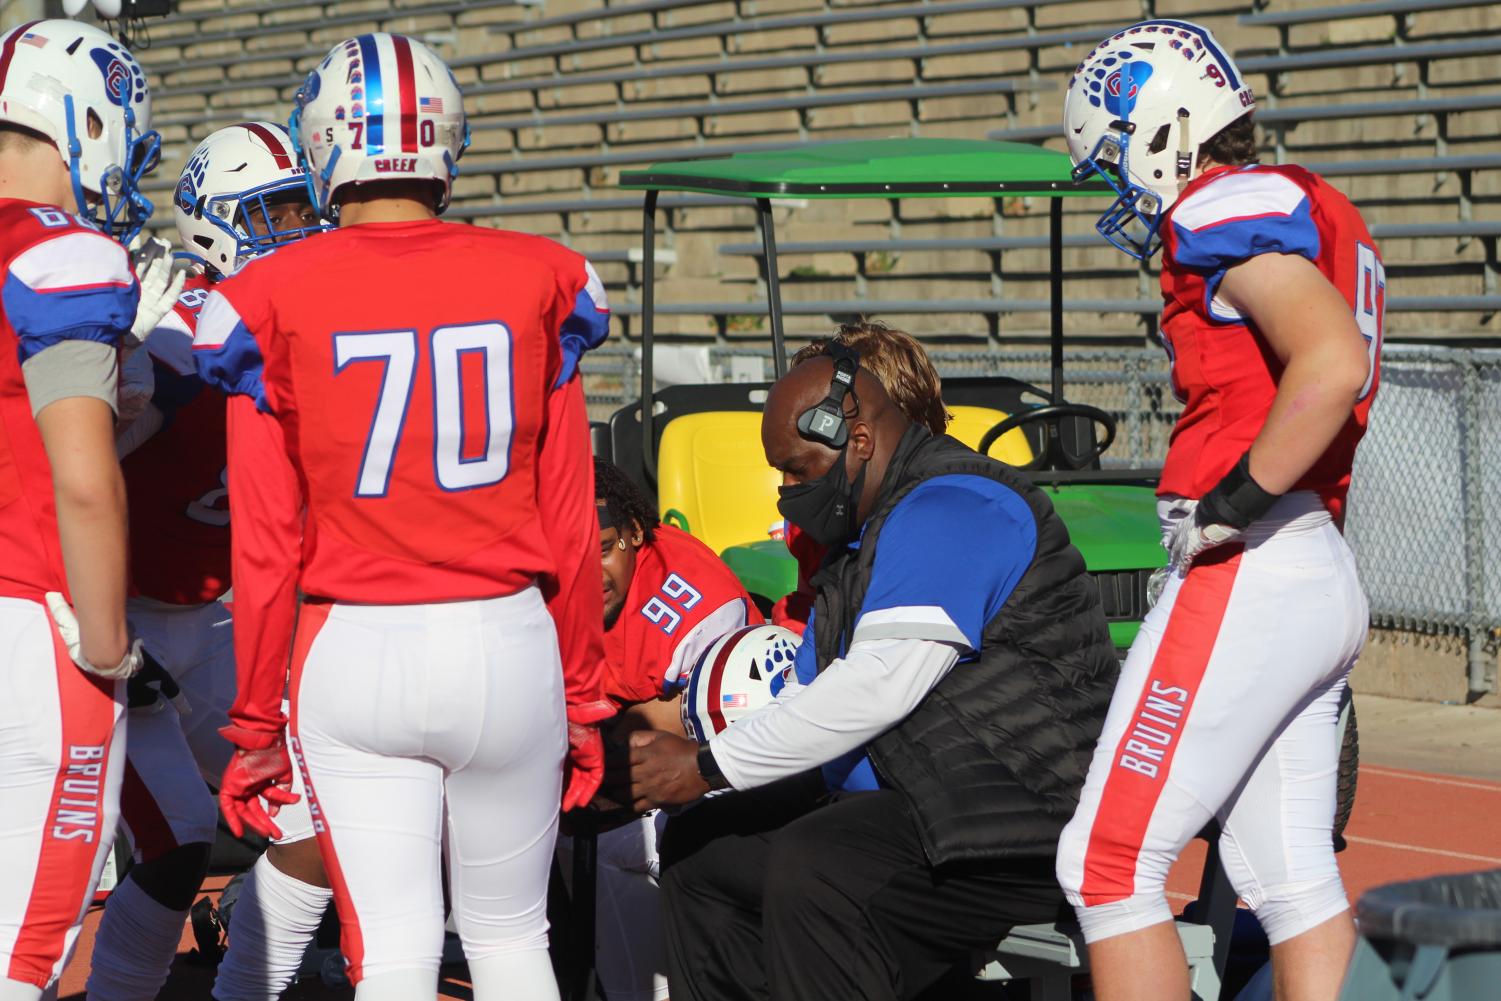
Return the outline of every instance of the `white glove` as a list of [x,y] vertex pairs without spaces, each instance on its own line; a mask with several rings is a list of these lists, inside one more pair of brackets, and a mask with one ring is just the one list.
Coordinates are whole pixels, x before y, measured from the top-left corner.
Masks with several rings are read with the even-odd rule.
[[145,412],[154,394],[154,367],[149,353],[141,350],[127,354],[122,353],[117,389],[117,427],[122,429],[131,425]]
[[187,275],[185,270],[174,270],[170,244],[160,238],[150,238],[134,256],[134,266],[140,286],[140,300],[126,346],[127,354],[142,345],[178,299]]
[[143,660],[141,640],[132,640],[119,663],[110,668],[98,667],[82,655],[79,624],[73,610],[60,592],[47,592],[44,597],[50,613],[72,661],[85,672],[112,680],[128,678],[139,670]]
[[1171,533],[1168,545],[1170,564],[1181,577],[1186,575],[1196,558],[1209,549],[1234,541],[1242,536],[1242,530],[1220,523],[1199,524],[1194,512],[1190,512],[1175,525]]

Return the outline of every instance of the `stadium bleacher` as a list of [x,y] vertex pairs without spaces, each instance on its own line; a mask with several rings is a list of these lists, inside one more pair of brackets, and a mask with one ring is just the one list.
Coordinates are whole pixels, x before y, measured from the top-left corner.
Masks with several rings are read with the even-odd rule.
[[[404,4],[182,0],[179,16],[151,26],[153,46],[142,53],[156,89],[168,163],[147,189],[162,202],[191,146],[215,127],[248,117],[282,118],[304,73],[339,36],[377,28],[406,31],[431,43],[451,62],[468,96],[476,138],[455,191],[454,217],[544,232],[593,254],[612,293],[622,333],[633,333],[639,280],[640,198],[613,190],[618,171],[654,161],[882,135],[980,136],[1061,146],[1056,124],[1063,83],[1083,52],[1117,23],[1118,11],[1099,4],[1029,0],[655,0],[610,4],[589,0],[412,0]],[[1501,17],[1495,6],[1466,0],[1371,0],[1315,7],[1275,1],[1196,14],[1233,48],[1244,71],[1258,81],[1267,160],[1303,162],[1332,178],[1359,202],[1383,239],[1401,242],[1401,259],[1389,268],[1393,337],[1494,335],[1500,306],[1495,232],[1501,161],[1492,126],[1501,101]],[[1040,330],[1045,268],[1042,207],[1017,200],[938,199],[925,203],[791,203],[778,205],[790,329],[815,333],[835,314],[882,308],[928,334],[1004,340]],[[686,336],[756,339],[765,295],[752,211],[731,199],[689,195],[664,198],[659,215],[663,244],[677,255],[657,262],[663,329]],[[1077,337],[1130,338],[1151,330],[1156,296],[1153,277],[1093,238],[1085,207],[1069,206],[1070,331]]]

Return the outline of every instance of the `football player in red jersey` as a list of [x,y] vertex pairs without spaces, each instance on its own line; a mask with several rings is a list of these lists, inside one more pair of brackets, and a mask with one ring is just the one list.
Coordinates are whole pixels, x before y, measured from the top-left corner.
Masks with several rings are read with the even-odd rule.
[[[237,748],[221,784],[220,802],[233,829],[246,823],[274,837],[276,807],[291,801],[291,757],[296,757],[341,921],[343,955],[360,1001],[411,998],[435,992],[445,922],[439,856],[447,850],[453,911],[477,998],[557,998],[547,947],[546,890],[559,812],[592,798],[604,763],[597,722],[613,713],[601,690],[602,637],[589,440],[577,359],[609,332],[603,287],[583,257],[543,238],[440,221],[467,137],[461,94],[448,67],[424,45],[403,36],[375,32],[339,43],[304,81],[290,125],[315,206],[339,228],[250,262],[212,291],[200,315],[193,348],[200,376],[230,394],[228,442],[238,686],[225,735]],[[291,737],[280,706],[290,658]]]
[[[738,579],[710,549],[688,533],[660,523],[654,503],[616,466],[596,459],[595,480],[605,624],[605,694],[622,711],[612,728],[612,738],[622,744],[632,729],[660,729],[683,734],[680,709],[682,688],[699,657],[723,635],[763,619]],[[658,838],[662,816],[655,811],[600,834],[598,842],[597,973],[607,996],[645,1001],[664,1001],[668,996],[665,947],[660,920]]]
[[[230,587],[230,534],[225,472],[225,396],[198,380],[190,348],[198,312],[213,285],[250,257],[321,230],[284,126],[252,121],[217,130],[193,150],[174,193],[174,214],[180,240],[196,266],[173,310],[163,317],[142,348],[152,364],[154,392],[142,415],[122,431],[117,442],[130,501],[131,581],[128,620],[154,666],[129,685],[129,735],[120,814],[136,863],[108,901],[95,943],[88,985],[89,1001],[150,1001],[167,978],[189,908],[208,866],[219,810],[204,781],[217,785],[233,749],[216,733],[234,696],[235,672],[229,609],[220,599]],[[235,910],[241,923],[217,976],[214,995],[222,1001],[255,1001],[280,994],[293,977],[331,896],[321,869],[307,807],[301,803],[280,814],[283,835],[247,878]],[[187,715],[180,715],[155,684],[179,690]]]
[[1076,814],[1059,843],[1058,873],[1083,926],[1099,1001],[1187,1001],[1191,985],[1163,888],[1169,867],[1188,840],[1217,819],[1225,868],[1270,937],[1277,997],[1283,1001],[1323,1001],[1336,997],[1356,936],[1332,847],[1340,700],[1368,626],[1367,604],[1341,531],[1353,459],[1377,384],[1385,297],[1382,261],[1356,208],[1320,177],[1296,166],[1257,164],[1252,91],[1210,32],[1190,22],[1155,19],[1120,30],[1087,54],[1071,81],[1065,107],[1066,133],[1078,176],[1105,178],[1120,195],[1099,225],[1107,239],[1139,258],[1162,246],[1163,339],[1171,355],[1173,387],[1185,406],[1173,432],[1159,488],[1159,509],[1172,570],[1125,664]]
[[117,817],[123,753],[123,682],[140,666],[139,645],[129,642],[125,617],[126,557],[125,490],[113,448],[119,348],[140,322],[149,331],[161,314],[143,308],[125,247],[151,213],[136,184],[156,162],[159,137],[149,130],[150,99],[144,73],[123,46],[95,27],[61,19],[26,23],[0,35],[0,398],[0,643],[0,775],[0,999],[32,1001],[53,985],[70,956],[112,840]]

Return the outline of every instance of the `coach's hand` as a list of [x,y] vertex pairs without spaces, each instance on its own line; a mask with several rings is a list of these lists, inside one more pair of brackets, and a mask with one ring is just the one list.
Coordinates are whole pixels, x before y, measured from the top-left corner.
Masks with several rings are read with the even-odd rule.
[[709,792],[710,788],[699,772],[697,757],[699,745],[693,740],[658,731],[637,731],[630,736],[631,791],[634,809],[641,811],[663,806],[680,805],[696,801]]
[[300,797],[292,792],[292,766],[282,733],[246,729],[232,724],[220,728],[220,734],[236,746],[236,750],[225,770],[220,786],[219,802],[225,819],[235,837],[242,837],[247,826],[266,837],[274,839],[281,837],[281,831],[272,820],[282,806],[296,803]]

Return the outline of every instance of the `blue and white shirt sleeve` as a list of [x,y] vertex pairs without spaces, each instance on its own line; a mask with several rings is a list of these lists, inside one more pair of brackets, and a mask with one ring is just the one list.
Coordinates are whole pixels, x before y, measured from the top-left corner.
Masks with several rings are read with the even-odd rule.
[[584,260],[585,283],[576,294],[572,310],[563,321],[559,334],[562,353],[562,362],[555,386],[561,387],[573,376],[584,353],[597,347],[605,341],[609,332],[610,310],[604,286],[592,264]]
[[1034,558],[1036,546],[1036,522],[1029,506],[1019,494],[996,482],[978,477],[947,476],[930,479],[913,490],[893,511],[881,533],[867,593],[853,631],[852,643],[878,639],[923,639],[955,644],[967,654],[979,649],[984,626],[997,614]]
[[815,677],[814,635],[818,622],[812,618],[794,663],[797,684],[786,682],[771,703],[711,739],[717,761],[735,789],[751,788],[820,765],[829,788],[870,789],[879,786],[864,749],[871,740],[907,716],[942,679],[979,649],[984,628],[999,612],[1035,557],[1036,522],[1025,500],[1001,484],[976,477],[938,477],[914,489],[886,521],[872,568],[872,579],[848,649]]
[[264,360],[257,342],[234,305],[218,289],[210,294],[199,315],[192,348],[198,376],[207,384],[229,395],[249,395],[260,411],[269,413],[271,409],[266,400],[264,381]]
[[0,305],[18,340],[18,359],[23,368],[34,414],[50,403],[71,396],[97,397],[114,406],[114,382],[120,338],[133,322],[140,292],[123,246],[97,233],[73,229],[33,245],[13,258],[0,286]]
[[1250,169],[1228,174],[1205,185],[1174,208],[1171,217],[1174,239],[1173,260],[1179,265],[1206,274],[1205,310],[1210,319],[1224,323],[1240,323],[1244,317],[1217,296],[1226,271],[1238,264],[1264,253],[1299,255],[1316,262],[1321,248],[1320,234],[1312,216],[1310,200],[1304,188],[1280,173]]

